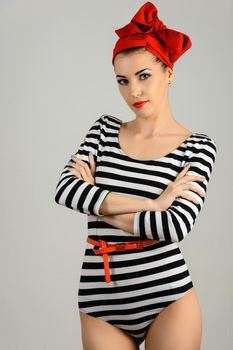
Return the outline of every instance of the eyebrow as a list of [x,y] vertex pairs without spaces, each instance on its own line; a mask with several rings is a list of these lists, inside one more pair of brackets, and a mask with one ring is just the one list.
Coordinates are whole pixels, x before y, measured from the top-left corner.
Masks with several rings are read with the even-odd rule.
[[[135,75],[137,75],[143,71],[147,69],[152,70],[148,68],[145,68],[135,73]],[[118,77],[127,78],[125,76],[121,75],[116,75],[116,77]]]

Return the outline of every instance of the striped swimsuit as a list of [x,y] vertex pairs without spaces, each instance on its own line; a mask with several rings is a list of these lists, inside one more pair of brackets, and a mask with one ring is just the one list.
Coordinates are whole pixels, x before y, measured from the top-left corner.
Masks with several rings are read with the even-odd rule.
[[[89,237],[95,240],[103,240],[111,244],[131,242],[141,240],[159,240],[159,242],[148,245],[141,250],[116,251],[108,253],[109,269],[111,277],[111,282],[106,284],[103,256],[94,253],[94,249],[100,249],[87,241],[81,270],[78,293],[78,300],[79,310],[90,315],[106,321],[131,335],[140,345],[143,341],[151,323],[155,318],[165,307],[182,297],[193,285],[189,270],[178,246],[178,242],[184,239],[191,230],[204,203],[206,193],[216,155],[216,142],[206,134],[194,133],[190,136],[178,147],[167,155],[154,160],[137,160],[126,155],[119,145],[118,133],[123,120],[113,116],[104,114],[93,123],[76,153],[89,165],[88,155],[90,151],[94,154],[96,168],[95,177],[96,183],[93,185],[72,174],[68,168],[74,160],[69,159],[61,174],[56,188],[55,201],[59,204],[87,215],[87,236],[84,232],[84,238]],[[169,183],[174,181],[187,162],[191,166],[185,175],[193,175],[204,176],[205,181],[191,182],[205,193],[203,197],[191,190],[185,191],[198,200],[198,205],[181,197],[176,198],[170,207],[163,211],[144,211],[136,212],[134,218],[133,233],[126,232],[101,220],[100,207],[108,193],[113,192],[132,197],[156,199],[166,188]]]

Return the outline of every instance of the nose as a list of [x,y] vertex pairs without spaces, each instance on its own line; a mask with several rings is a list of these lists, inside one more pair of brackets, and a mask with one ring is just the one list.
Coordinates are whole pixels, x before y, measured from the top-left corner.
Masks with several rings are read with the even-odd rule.
[[136,85],[133,86],[132,84],[130,91],[130,95],[132,98],[134,100],[140,96],[142,95],[142,93],[141,88]]

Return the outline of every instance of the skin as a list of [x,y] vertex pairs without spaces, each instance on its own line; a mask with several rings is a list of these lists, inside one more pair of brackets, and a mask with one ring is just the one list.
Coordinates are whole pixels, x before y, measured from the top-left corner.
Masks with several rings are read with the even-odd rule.
[[[145,138],[153,136],[158,136],[168,132],[167,128],[168,126],[170,131],[172,128],[177,127],[177,123],[174,119],[172,115],[167,96],[168,94],[169,82],[172,82],[174,77],[174,73],[170,67],[164,72],[161,64],[153,62],[151,53],[147,51],[125,55],[118,54],[115,59],[114,64],[114,69],[119,90],[121,95],[129,107],[135,114],[135,119],[131,125],[135,134],[140,135]],[[133,103],[139,100],[150,100],[143,108],[138,109],[133,106]],[[137,75],[135,73],[145,68],[149,68]]]
[[[136,159],[143,144],[148,148],[146,143],[149,139],[150,144],[157,145],[154,149],[162,149],[164,145],[170,144],[170,151],[181,143],[186,137],[192,133],[176,121],[172,114],[168,99],[169,84],[174,78],[174,71],[169,67],[164,71],[161,65],[153,61],[151,53],[146,51],[125,55],[117,54],[114,63],[114,70],[116,75],[121,75],[116,77],[120,93],[129,107],[135,114],[135,119],[127,124],[124,128],[127,135],[130,135],[130,143],[133,144],[134,155]],[[154,320],[151,324],[145,339],[145,350],[200,350],[202,331],[202,317],[200,303],[195,289],[191,288],[185,295],[165,308]],[[82,329],[83,350],[108,350],[111,343],[111,349],[138,350],[139,346],[133,338],[119,329],[102,320],[80,312],[80,317]],[[133,232],[133,225],[134,213],[101,216],[101,220],[128,232]],[[69,170],[78,177],[94,184],[95,165],[93,156],[89,154],[90,167],[77,158],[76,165]],[[132,104],[139,100],[149,100],[143,108],[137,109]],[[148,153],[146,158],[151,159],[155,156]],[[135,73],[145,68],[149,68],[136,75]],[[180,174],[180,180],[185,174],[187,170]],[[164,148],[164,155],[168,150]],[[192,190],[196,190],[193,185]]]

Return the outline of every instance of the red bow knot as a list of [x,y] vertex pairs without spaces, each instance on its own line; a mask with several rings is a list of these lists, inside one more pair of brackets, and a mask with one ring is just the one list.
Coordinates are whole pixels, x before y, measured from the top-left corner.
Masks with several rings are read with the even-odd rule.
[[188,35],[178,31],[168,28],[158,17],[158,9],[150,2],[146,2],[138,11],[127,25],[115,30],[115,32],[119,38],[114,48],[113,53],[112,63],[114,62],[114,58],[117,53],[131,47],[143,46],[154,54],[170,67],[173,68],[174,62],[187,50],[191,47],[192,43]]
[[146,6],[144,12],[141,8],[132,19],[130,23],[121,28],[115,30],[115,32],[122,40],[130,36],[134,36],[138,38],[145,38],[147,35],[160,36],[163,30],[167,29],[167,26],[158,18],[157,13],[157,8],[153,4],[149,3],[150,5]]

